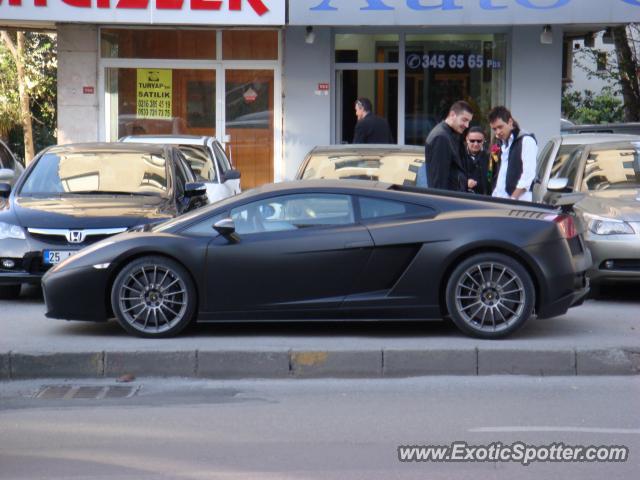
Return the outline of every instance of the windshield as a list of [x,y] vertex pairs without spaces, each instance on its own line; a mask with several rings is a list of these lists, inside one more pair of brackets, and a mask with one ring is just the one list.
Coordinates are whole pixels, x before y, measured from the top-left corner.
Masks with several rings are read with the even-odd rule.
[[351,179],[372,180],[407,186],[415,186],[418,169],[424,164],[424,154],[414,153],[401,153],[395,152],[385,153],[365,152],[358,154],[351,152],[340,154],[324,153],[311,156],[301,179]]
[[587,159],[583,179],[583,190],[595,191],[628,188],[640,188],[640,142],[637,143],[627,143],[614,146],[598,147],[591,150]]
[[39,160],[21,189],[21,195],[48,194],[130,194],[166,196],[168,188],[166,160],[161,156],[146,152],[126,151],[92,151],[88,152],[69,152],[47,153]]

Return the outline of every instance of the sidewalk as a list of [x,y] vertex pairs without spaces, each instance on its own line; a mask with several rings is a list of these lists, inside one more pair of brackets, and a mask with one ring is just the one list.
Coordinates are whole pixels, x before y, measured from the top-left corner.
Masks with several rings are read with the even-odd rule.
[[635,287],[627,291],[619,290],[604,300],[589,300],[563,317],[547,320],[532,320],[516,335],[501,341],[485,341],[464,337],[449,323],[393,323],[245,324],[197,325],[175,339],[155,340],[140,339],[127,335],[115,321],[103,324],[51,320],[44,317],[44,307],[36,289],[28,290],[18,301],[0,301],[0,380],[31,378],[117,377],[124,374],[143,376],[218,378],[308,378],[319,377],[352,378],[400,377],[432,375],[475,375],[513,374],[543,376],[560,375],[627,375],[640,373],[640,322]]

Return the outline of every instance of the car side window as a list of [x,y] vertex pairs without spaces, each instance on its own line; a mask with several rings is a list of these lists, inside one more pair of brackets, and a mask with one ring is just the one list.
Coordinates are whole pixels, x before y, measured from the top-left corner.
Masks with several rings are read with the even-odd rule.
[[275,197],[255,202],[232,209],[230,215],[235,224],[236,232],[241,235],[245,235],[268,232],[286,231],[317,227],[323,227],[353,224],[356,221],[351,197],[347,195],[310,193],[311,194],[297,194]]
[[180,145],[180,153],[184,156],[187,163],[195,175],[197,175],[207,182],[216,182],[216,173],[210,153],[206,147],[189,145]]
[[232,168],[228,159],[225,153],[221,147],[215,142],[213,144],[213,149],[215,153],[215,157],[216,157],[219,170],[223,174]]
[[9,169],[14,169],[14,162],[12,156],[4,145],[0,142],[0,168]]
[[433,212],[430,208],[424,206],[384,199],[365,197],[358,197],[360,211],[360,215],[363,220],[371,220],[391,218],[395,217],[418,216],[432,216]]
[[536,178],[542,180],[545,175],[547,166],[550,159],[550,156],[554,148],[555,142],[549,141],[544,148],[538,157],[537,166]]
[[228,212],[224,212],[211,217],[209,217],[205,220],[199,222],[185,229],[183,232],[189,235],[209,237],[213,237],[219,234],[213,229],[213,225],[219,221],[223,219],[228,217]]
[[575,146],[576,148],[572,150],[564,152],[560,151],[554,163],[550,177],[551,178],[569,178],[568,186],[575,186],[580,167],[581,159],[585,148],[579,146]]
[[176,193],[178,198],[184,197],[185,184],[190,180],[185,171],[183,161],[184,163],[184,157],[181,157],[181,153],[177,153],[175,161],[175,173],[176,177],[175,179]]

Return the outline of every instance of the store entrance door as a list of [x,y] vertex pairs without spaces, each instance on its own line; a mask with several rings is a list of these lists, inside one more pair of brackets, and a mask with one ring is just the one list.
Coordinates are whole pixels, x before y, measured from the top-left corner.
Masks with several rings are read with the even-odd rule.
[[274,181],[274,70],[266,69],[225,69],[225,104],[224,129],[227,148],[235,167],[242,173],[241,184],[243,190]]

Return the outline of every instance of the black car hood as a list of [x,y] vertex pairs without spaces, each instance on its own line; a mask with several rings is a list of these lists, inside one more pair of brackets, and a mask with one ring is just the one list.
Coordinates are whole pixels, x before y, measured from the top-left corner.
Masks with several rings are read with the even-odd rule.
[[11,209],[21,226],[29,228],[93,228],[130,227],[142,224],[159,222],[178,215],[171,199],[152,196],[115,196],[111,195],[89,196],[79,196],[46,197],[15,197],[12,202]]

